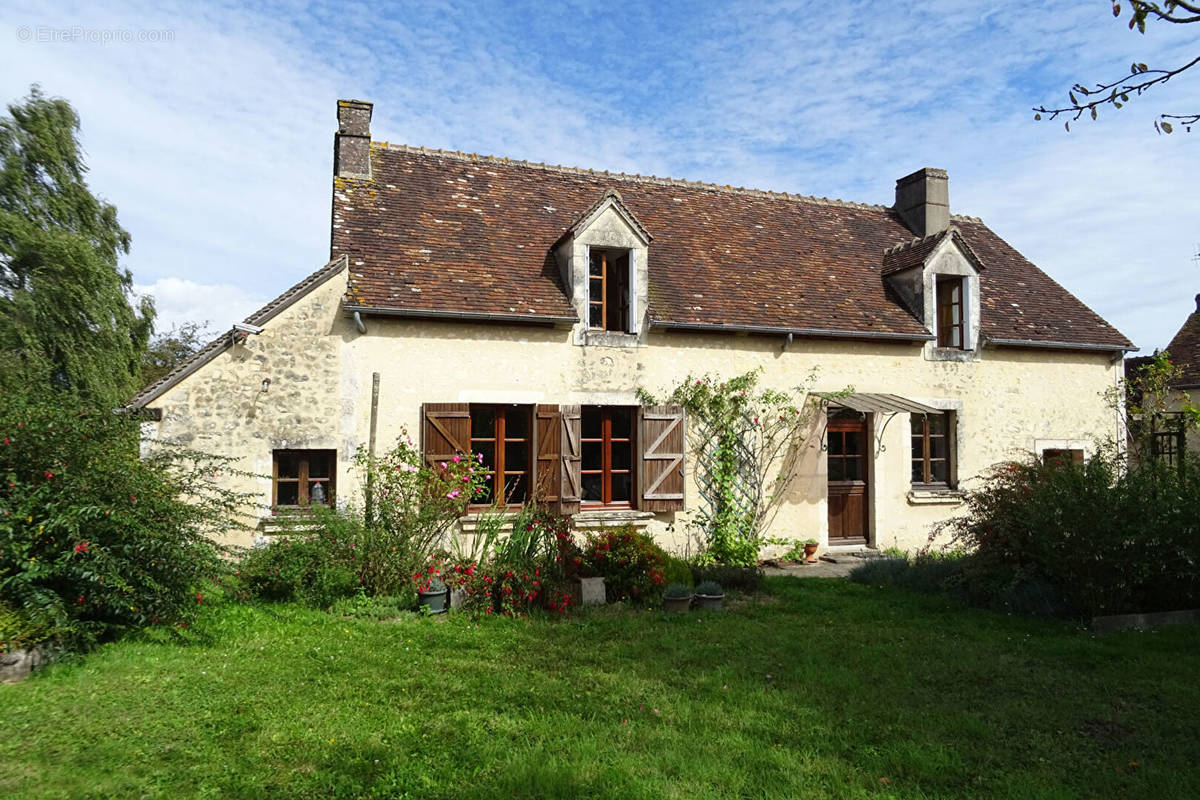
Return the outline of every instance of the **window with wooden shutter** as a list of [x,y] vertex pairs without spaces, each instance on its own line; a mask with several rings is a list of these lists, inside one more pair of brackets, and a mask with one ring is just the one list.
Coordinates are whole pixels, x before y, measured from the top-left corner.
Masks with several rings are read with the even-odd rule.
[[639,436],[641,448],[640,508],[645,511],[658,512],[684,510],[684,480],[685,416],[683,408],[678,406],[646,406],[639,410]]
[[532,436],[533,432],[532,407],[524,405],[493,405],[471,404],[470,409],[470,440],[467,452],[481,455],[480,464],[490,471],[490,480],[473,502],[486,504],[522,505],[529,499],[533,464]]
[[630,507],[634,504],[636,487],[635,432],[637,408],[629,406],[582,406],[581,418],[581,500],[584,505],[592,507]]
[[467,403],[425,403],[422,408],[421,444],[426,463],[431,466],[443,461],[449,461],[456,455],[470,453],[470,409]]

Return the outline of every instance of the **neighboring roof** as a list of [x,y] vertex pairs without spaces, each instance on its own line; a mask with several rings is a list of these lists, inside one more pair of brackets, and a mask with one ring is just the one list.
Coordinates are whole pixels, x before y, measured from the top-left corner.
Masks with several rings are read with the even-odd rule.
[[1180,380],[1174,386],[1180,388],[1189,388],[1200,387],[1200,295],[1196,296],[1196,310],[1192,312],[1166,348],[1172,363],[1180,367],[1182,371]]
[[[334,178],[332,252],[351,256],[349,306],[397,313],[492,314],[514,319],[575,316],[551,248],[610,188],[618,190],[623,204],[655,237],[649,253],[650,320],[655,326],[836,332],[927,340],[930,333],[887,289],[881,275],[887,251],[913,237],[891,208],[676,180],[578,169],[373,142],[371,151],[373,179]],[[982,336],[1009,342],[1037,341],[1045,346],[1076,344],[1118,349],[1132,347],[1128,340],[998,237],[976,218],[953,216],[958,235],[981,264]]]
[[[233,331],[226,331],[193,354],[160,379],[141,390],[126,406],[131,409],[143,408],[201,367],[233,345]],[[260,327],[290,306],[296,301],[340,272],[347,266],[346,256],[338,256],[313,273],[302,280],[245,319],[243,323]]]

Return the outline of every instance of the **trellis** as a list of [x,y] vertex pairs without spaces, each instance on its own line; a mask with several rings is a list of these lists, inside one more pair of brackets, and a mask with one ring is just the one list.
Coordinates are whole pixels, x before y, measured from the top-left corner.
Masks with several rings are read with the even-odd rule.
[[752,536],[759,509],[761,490],[756,454],[757,429],[749,416],[745,416],[736,437],[730,437],[734,443],[733,459],[734,469],[727,492],[722,491],[720,476],[722,472],[720,430],[704,419],[695,419],[690,423],[696,440],[696,479],[699,497],[697,513],[700,521],[706,526],[725,512],[737,519],[747,521],[746,534]]

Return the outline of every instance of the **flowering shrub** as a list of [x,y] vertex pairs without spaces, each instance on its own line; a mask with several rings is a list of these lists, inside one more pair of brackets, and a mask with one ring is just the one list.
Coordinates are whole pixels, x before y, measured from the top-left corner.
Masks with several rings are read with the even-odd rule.
[[537,607],[563,614],[573,603],[560,559],[562,537],[569,539],[569,520],[529,506],[512,519],[512,529],[506,538],[497,538],[487,552],[458,557],[447,562],[435,557],[431,562],[437,564],[450,587],[463,591],[463,609],[469,612],[521,617]]
[[[81,646],[145,624],[186,624],[197,609],[203,584],[223,571],[222,551],[207,535],[236,525],[234,516],[244,498],[215,488],[212,477],[227,468],[225,461],[189,451],[141,442],[138,420],[103,409],[85,409],[60,399],[31,402],[7,395],[0,398],[0,603],[25,619],[25,627],[56,638],[69,646]],[[145,458],[139,457],[139,446],[153,447]]]
[[666,583],[664,571],[668,556],[647,534],[637,532],[631,524],[590,535],[584,551],[587,563],[600,575],[604,577],[607,597],[611,601],[648,602],[656,598]]

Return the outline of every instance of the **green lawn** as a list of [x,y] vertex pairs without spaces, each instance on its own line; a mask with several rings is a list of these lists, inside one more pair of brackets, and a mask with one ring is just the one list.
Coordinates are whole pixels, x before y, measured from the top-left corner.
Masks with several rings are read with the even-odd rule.
[[252,607],[224,604],[209,609],[189,645],[146,640],[121,642],[0,691],[0,797],[407,797],[420,798],[601,797],[623,798],[816,797],[1194,798],[1200,796],[1200,627],[1095,637],[1069,624],[1032,621],[959,608],[939,598],[827,580],[773,579],[762,594],[723,612],[675,616],[610,608],[561,620],[408,619],[397,623],[353,622],[290,606]]

